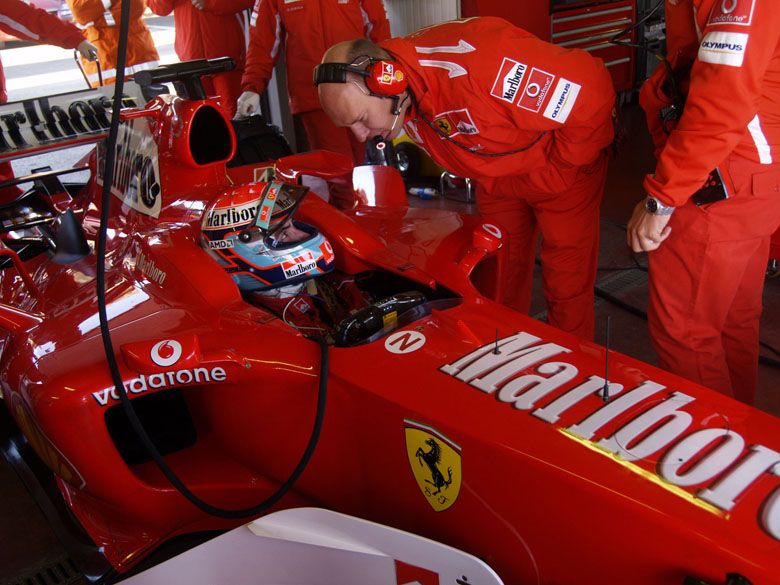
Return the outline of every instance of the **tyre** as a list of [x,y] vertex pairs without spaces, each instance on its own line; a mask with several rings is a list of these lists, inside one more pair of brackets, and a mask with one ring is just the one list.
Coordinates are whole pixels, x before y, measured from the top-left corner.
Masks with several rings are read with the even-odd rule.
[[417,145],[407,142],[403,142],[396,145],[396,151],[397,167],[405,181],[415,181],[420,179],[420,174],[422,153]]

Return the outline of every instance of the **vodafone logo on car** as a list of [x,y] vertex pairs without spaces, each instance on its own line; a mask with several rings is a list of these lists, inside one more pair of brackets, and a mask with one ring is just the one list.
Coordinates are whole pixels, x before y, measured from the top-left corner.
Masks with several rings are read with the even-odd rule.
[[161,367],[169,367],[175,364],[181,358],[182,352],[182,344],[175,340],[164,340],[155,344],[150,351],[150,358],[153,363]]
[[[225,367],[204,360],[197,335],[184,335],[175,339],[165,339],[149,340],[131,343],[121,346],[125,362],[133,375],[124,379],[124,388],[129,396],[170,388],[225,382],[229,378]],[[105,407],[121,399],[114,384],[91,394],[98,406]]]

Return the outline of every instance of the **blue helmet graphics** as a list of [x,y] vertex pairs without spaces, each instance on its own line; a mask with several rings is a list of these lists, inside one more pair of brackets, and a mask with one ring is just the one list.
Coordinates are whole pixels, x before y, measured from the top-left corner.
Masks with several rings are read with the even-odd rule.
[[206,207],[201,225],[203,246],[234,280],[242,292],[263,292],[285,287],[287,294],[293,294],[303,287],[305,281],[331,271],[334,267],[335,256],[328,240],[313,226],[292,219],[299,204],[308,191],[306,187],[273,182],[247,185],[236,188],[222,194]]

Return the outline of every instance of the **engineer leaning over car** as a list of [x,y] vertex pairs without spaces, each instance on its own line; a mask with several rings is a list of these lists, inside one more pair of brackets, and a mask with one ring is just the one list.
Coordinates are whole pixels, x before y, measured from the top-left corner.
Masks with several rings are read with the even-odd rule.
[[[94,61],[98,56],[98,51],[95,45],[84,39],[81,31],[72,24],[61,20],[57,16],[18,0],[2,0],[0,7],[0,29],[18,38],[40,43],[52,44],[67,49],[77,49],[83,58]],[[8,202],[20,194],[19,188],[10,187],[0,190],[0,203]],[[0,103],[6,103],[8,99],[4,73],[0,62]],[[13,172],[9,162],[2,162],[0,166],[0,181],[13,178]]]
[[[770,236],[780,225],[780,4],[777,0],[667,0],[668,58],[676,74],[672,78],[661,66],[643,86],[641,100],[659,153],[655,173],[644,178],[647,199],[638,204],[629,223],[628,242],[634,251],[648,251],[650,275],[649,320],[651,336],[661,367],[748,403],[754,402],[758,363],[758,338],[764,276],[769,252]],[[674,115],[675,87],[687,94],[683,113],[674,129]],[[725,188],[721,188],[707,175],[717,168]],[[662,128],[662,115],[667,119],[668,138]],[[699,190],[707,182],[708,190]]]
[[386,39],[391,35],[383,0],[298,0],[291,2],[284,0],[256,0],[251,19],[249,48],[242,84],[243,92],[238,101],[238,117],[245,117],[260,112],[260,94],[266,89],[281,49],[285,50],[287,85],[291,112],[298,117],[303,126],[311,149],[326,149],[347,155],[359,165],[365,161],[364,147],[350,137],[350,133],[335,127],[321,109],[316,91],[311,82],[312,71],[327,48],[336,43],[359,37],[365,37],[377,42]]
[[[550,324],[590,340],[594,332],[593,284],[595,279],[599,230],[599,212],[607,166],[607,148],[613,140],[613,112],[615,97],[611,78],[602,61],[583,51],[562,48],[543,41],[501,19],[484,17],[445,23],[375,45],[364,40],[336,45],[327,52],[322,62],[342,64],[336,66],[320,65],[315,74],[323,109],[338,126],[348,127],[362,142],[375,135],[395,138],[403,126],[410,138],[425,149],[437,163],[455,173],[479,180],[477,206],[484,219],[504,227],[509,233],[509,263],[504,302],[521,312],[529,312],[537,227],[542,233],[541,256],[544,291]],[[376,74],[374,82],[358,73],[369,68]],[[386,94],[389,82],[395,83],[397,96]],[[337,68],[352,67],[338,81]],[[370,94],[365,81],[377,90]],[[368,58],[388,61],[375,63]]]

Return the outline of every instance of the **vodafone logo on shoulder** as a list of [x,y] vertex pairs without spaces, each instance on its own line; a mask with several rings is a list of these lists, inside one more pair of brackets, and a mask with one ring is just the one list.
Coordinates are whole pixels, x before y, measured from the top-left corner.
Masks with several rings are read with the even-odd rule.
[[556,76],[545,71],[533,67],[530,72],[527,84],[517,105],[522,108],[535,112],[539,112],[552,85],[556,78]]
[[747,26],[751,26],[755,4],[755,0],[717,0],[711,11],[708,25],[726,25]]

